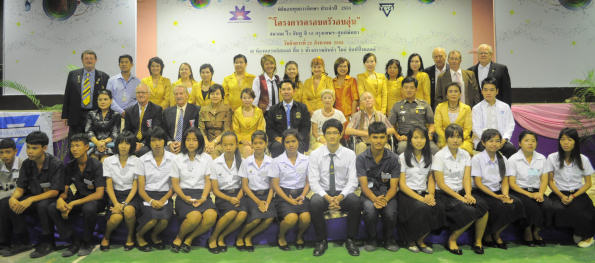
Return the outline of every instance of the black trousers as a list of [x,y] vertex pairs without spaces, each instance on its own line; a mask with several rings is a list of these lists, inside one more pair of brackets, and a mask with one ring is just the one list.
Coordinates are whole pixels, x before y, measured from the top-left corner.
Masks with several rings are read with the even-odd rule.
[[362,194],[361,199],[363,210],[364,222],[365,222],[368,238],[369,240],[373,240],[377,239],[377,224],[379,212],[382,216],[383,224],[383,239],[386,240],[394,239],[394,232],[396,224],[397,218],[397,202],[395,198],[390,199],[387,204],[384,208],[376,209],[373,202]]
[[[71,240],[74,242],[79,242],[82,238],[82,241],[88,244],[92,241],[93,232],[96,224],[97,217],[97,213],[102,211],[105,207],[105,204],[103,200],[94,200],[78,206],[75,206],[69,215],[68,219],[64,220],[61,215],[61,212],[56,209],[56,201],[51,203],[49,209],[49,215],[55,225],[58,232],[62,240]],[[83,230],[82,237],[78,234],[74,233],[73,218],[81,213],[83,217]]]
[[[347,238],[354,239],[357,237],[361,215],[362,206],[359,198],[353,193],[346,196],[340,203],[341,211],[347,211]],[[314,194],[310,201],[310,208],[312,221],[316,234],[316,241],[319,242],[323,240],[326,240],[327,236],[326,222],[324,218],[324,212],[328,210],[329,205],[328,201],[318,194]]]
[[[49,217],[48,210],[52,202],[56,202],[54,198],[39,201],[34,203],[21,214],[17,214],[9,208],[8,214],[11,223],[15,234],[16,240],[20,240],[24,241],[28,240],[28,234],[26,222],[25,217],[27,215],[32,215],[38,220],[42,230],[42,236],[40,240],[42,242],[49,242],[52,240],[51,237],[53,233],[53,226]],[[25,200],[28,197],[24,197],[19,200]],[[55,211],[55,204],[54,209]]]
[[[507,141],[502,147],[499,151],[499,152],[507,158],[510,158],[513,154],[517,152],[517,150],[513,144],[509,141]],[[480,141],[477,145],[476,150],[480,152],[484,150],[485,148],[481,142]]]
[[8,245],[9,243],[11,232],[11,225],[8,214],[10,209],[9,206],[8,200],[10,199],[10,196],[0,199],[0,244],[4,244]]

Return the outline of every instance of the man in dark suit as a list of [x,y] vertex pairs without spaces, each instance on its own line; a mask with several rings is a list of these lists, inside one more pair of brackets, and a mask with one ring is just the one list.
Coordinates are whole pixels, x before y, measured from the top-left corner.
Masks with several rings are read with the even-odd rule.
[[492,78],[496,79],[496,85],[499,90],[497,97],[497,99],[508,104],[510,106],[512,102],[512,93],[510,77],[508,71],[507,66],[505,65],[492,62],[493,54],[493,50],[491,46],[487,44],[482,44],[477,48],[479,63],[471,67],[468,69],[474,72],[477,83],[482,83],[485,78]]
[[91,50],[84,50],[81,56],[81,59],[83,64],[83,68],[74,70],[69,72],[65,89],[62,111],[62,119],[64,119],[69,127],[69,139],[71,135],[84,132],[84,123],[86,119],[87,112],[98,108],[96,99],[100,90],[105,89],[110,75],[95,69],[97,58],[96,53]]
[[456,82],[460,84],[462,93],[460,101],[472,107],[481,101],[480,92],[473,72],[469,70],[460,69],[462,58],[460,51],[454,50],[449,52],[448,57],[448,62],[450,66],[449,70],[438,76],[436,87],[436,98],[435,96],[436,105],[446,100],[446,93],[448,86],[451,82]]
[[135,150],[135,154],[139,157],[149,151],[149,147],[145,146],[146,142],[144,140],[149,129],[149,128],[161,126],[162,116],[162,108],[159,106],[149,101],[150,91],[146,84],[141,83],[136,88],[136,95],[137,103],[126,109],[124,114],[125,122],[124,130],[129,131],[135,135],[137,139]]
[[[309,112],[305,104],[300,103],[293,100],[294,87],[294,83],[288,80],[284,80],[280,82],[280,93],[283,101],[270,107],[265,116],[266,122],[266,130],[269,140],[269,149],[273,158],[274,158],[282,154],[284,150],[282,143],[282,133],[289,128],[297,129],[301,137],[298,150],[302,153],[307,152],[309,148],[311,121]],[[288,108],[290,112],[286,112]]]
[[431,83],[431,91],[432,109],[434,110],[437,104],[435,101],[436,82],[439,75],[449,70],[449,66],[446,62],[446,52],[444,48],[440,47],[436,47],[432,52],[432,57],[435,64],[429,67],[424,70],[429,76]]
[[169,151],[176,154],[180,152],[181,148],[182,138],[184,131],[190,127],[198,127],[200,107],[192,104],[187,103],[189,96],[187,88],[182,85],[176,85],[173,89],[176,105],[168,108],[163,112],[162,127],[167,132],[168,136],[167,146]]

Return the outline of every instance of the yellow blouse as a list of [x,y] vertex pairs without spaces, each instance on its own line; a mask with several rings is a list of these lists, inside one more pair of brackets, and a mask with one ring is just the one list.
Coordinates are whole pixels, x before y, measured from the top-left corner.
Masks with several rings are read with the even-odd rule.
[[150,93],[149,100],[153,103],[160,106],[164,109],[170,106],[170,102],[173,97],[173,93],[172,89],[171,82],[168,78],[161,76],[158,82],[157,87],[154,87],[152,77],[150,76],[145,78],[140,81],[149,87]]
[[299,83],[298,81],[294,90],[294,94],[293,98],[295,102],[296,101],[302,103],[302,93],[304,86],[304,84],[300,81]]
[[[446,145],[445,136],[445,129],[451,122],[448,113],[448,100],[437,105],[435,112],[434,123],[435,131],[438,136],[438,146],[442,147]],[[472,140],[470,135],[472,130],[472,114],[471,107],[459,101],[459,112],[455,122],[463,128],[463,137],[464,139],[463,146],[467,145],[471,145],[471,152],[473,147]]]
[[334,90],[332,79],[326,75],[322,75],[319,83],[316,89],[313,85],[313,77],[309,78],[304,82],[304,86],[301,92],[301,99],[302,101],[307,107],[311,115],[315,110],[322,108],[323,106],[321,98],[321,94],[322,90],[327,89]]
[[401,89],[402,85],[401,84],[404,77],[401,76],[395,80],[387,80],[387,111],[384,113],[388,116],[394,104],[402,100]]
[[265,131],[266,123],[261,109],[256,106],[252,106],[254,111],[253,117],[244,117],[242,110],[242,107],[239,107],[234,111],[232,121],[232,129],[238,137],[238,141],[250,141],[253,131],[260,130]]
[[416,98],[419,99],[426,101],[427,103],[431,105],[431,82],[427,73],[423,72],[418,72],[415,78],[417,79],[418,83],[417,91],[416,94]]
[[[202,80],[194,83],[190,95],[189,102],[197,105],[202,107],[210,104],[210,98],[204,98],[202,92],[202,87],[203,83]],[[217,83],[211,82],[211,86]]]
[[333,78],[333,84],[335,91],[335,98],[336,96],[335,104],[335,108],[343,112],[344,116],[348,119],[352,113],[356,111],[356,109],[352,109],[353,101],[359,101],[359,93],[357,87],[357,81],[352,76],[346,75],[342,86],[340,88],[338,82],[338,78]]
[[241,83],[239,83],[235,73],[225,77],[222,84],[225,92],[224,104],[225,103],[231,106],[232,110],[239,108],[242,104],[241,97],[241,91],[246,88],[251,88],[254,80],[256,76],[251,74],[245,73],[244,77]]
[[374,72],[376,79],[369,78],[370,74],[366,72],[357,75],[357,84],[360,97],[363,93],[367,91],[373,94],[375,99],[374,109],[383,113],[386,113],[387,109],[387,80],[384,74]]

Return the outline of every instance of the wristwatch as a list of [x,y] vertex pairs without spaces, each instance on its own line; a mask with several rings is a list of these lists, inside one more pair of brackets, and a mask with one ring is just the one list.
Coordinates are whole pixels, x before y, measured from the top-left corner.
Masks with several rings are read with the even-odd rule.
[[121,204],[124,206],[127,206],[128,204],[128,202],[127,204],[124,200]]

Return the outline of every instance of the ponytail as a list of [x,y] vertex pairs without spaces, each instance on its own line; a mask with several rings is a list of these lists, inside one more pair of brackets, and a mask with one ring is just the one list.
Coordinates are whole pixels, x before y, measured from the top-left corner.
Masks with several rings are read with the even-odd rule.
[[499,173],[502,179],[506,178],[505,177],[506,169],[506,165],[503,157],[499,150],[497,153],[496,151],[496,155],[498,162]]

